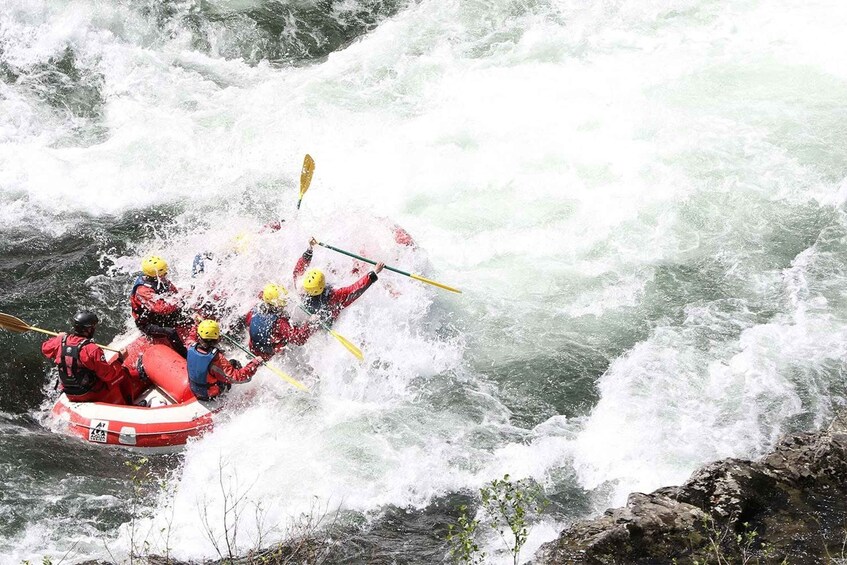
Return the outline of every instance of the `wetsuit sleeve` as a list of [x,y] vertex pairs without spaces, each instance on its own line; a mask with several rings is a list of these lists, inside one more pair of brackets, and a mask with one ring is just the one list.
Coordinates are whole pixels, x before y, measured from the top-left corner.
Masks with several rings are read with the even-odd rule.
[[[157,315],[169,315],[179,311],[180,308],[178,304],[157,295],[152,288],[145,286],[140,286],[136,291],[136,296],[142,306]],[[175,288],[172,284],[173,292],[177,292]]]
[[43,354],[52,361],[55,361],[58,353],[61,346],[61,339],[64,334],[60,334],[57,336],[55,336],[48,339],[42,344],[41,349]]
[[261,364],[262,360],[258,357],[253,359],[241,369],[236,369],[222,354],[218,353],[209,368],[209,375],[214,378],[217,382],[237,383],[250,381]]
[[330,305],[337,309],[345,308],[351,304],[363,294],[378,278],[375,272],[371,271],[353,284],[346,287],[333,290],[330,300]]
[[307,323],[299,326],[292,325],[288,319],[280,318],[277,323],[276,334],[279,339],[274,341],[284,346],[286,344],[292,344],[302,346],[308,339],[315,330],[311,325]]
[[116,358],[111,364],[106,361],[104,352],[100,347],[93,343],[89,343],[81,349],[79,358],[80,364],[93,371],[102,380],[109,384],[112,384],[123,376],[124,370],[122,365]]
[[271,222],[267,223],[260,229],[260,233],[274,232],[281,230],[284,220],[278,220]]
[[313,256],[313,252],[311,248],[309,248],[304,253],[298,261],[294,269],[293,275],[295,279],[296,279],[303,275],[310,264]]

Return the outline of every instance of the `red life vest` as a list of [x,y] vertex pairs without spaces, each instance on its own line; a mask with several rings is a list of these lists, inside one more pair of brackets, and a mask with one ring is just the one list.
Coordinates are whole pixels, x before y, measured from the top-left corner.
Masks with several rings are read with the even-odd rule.
[[[95,372],[80,364],[80,353],[83,347],[90,343],[90,339],[64,335],[55,361],[59,370],[59,377],[64,393],[73,396],[79,396],[88,393],[97,385],[99,380]],[[80,339],[74,344],[68,344],[68,337]]]

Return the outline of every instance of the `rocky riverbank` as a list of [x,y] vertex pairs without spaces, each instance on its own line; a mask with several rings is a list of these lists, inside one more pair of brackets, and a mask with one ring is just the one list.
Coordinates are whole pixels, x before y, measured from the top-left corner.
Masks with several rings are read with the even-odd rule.
[[838,562],[847,555],[847,432],[842,417],[826,431],[795,434],[783,437],[771,453],[757,461],[727,459],[710,464],[698,470],[682,486],[661,488],[649,494],[631,493],[625,508],[609,509],[600,517],[576,523],[561,533],[558,539],[542,546],[535,556],[535,564],[604,564],[621,563],[644,564],[677,563],[815,563]]

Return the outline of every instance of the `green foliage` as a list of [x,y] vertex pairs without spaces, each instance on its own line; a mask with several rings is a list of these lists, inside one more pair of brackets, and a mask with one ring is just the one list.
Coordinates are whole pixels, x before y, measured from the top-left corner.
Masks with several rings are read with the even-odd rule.
[[[711,516],[704,516],[702,523],[703,528],[708,539],[708,554],[704,560],[692,559],[692,565],[707,565],[714,563],[721,565],[728,565],[738,563],[742,565],[754,564],[775,563],[776,551],[773,546],[759,540],[759,534],[747,521],[742,524],[743,529],[742,533],[733,533],[729,525],[719,526]],[[787,565],[787,558],[779,562],[779,565]]]
[[130,535],[130,565],[134,564],[136,559],[149,551],[149,543],[145,538],[139,545],[138,538],[139,534],[138,529],[138,519],[143,517],[141,510],[145,485],[151,476],[151,472],[148,466],[148,460],[145,456],[124,462],[131,472],[132,494],[130,501],[130,521],[129,525]]
[[[483,512],[483,519],[493,530],[498,532],[512,556],[515,564],[519,563],[520,552],[528,537],[532,517],[542,512],[548,503],[537,484],[527,479],[513,482],[507,473],[502,479],[496,479],[480,489]],[[447,540],[450,544],[450,553],[456,563],[473,565],[484,562],[485,554],[481,552],[475,540],[476,533],[480,520],[470,520],[467,515],[467,505],[460,508],[461,513],[456,525],[450,525]]]
[[450,554],[457,563],[469,565],[475,565],[484,563],[485,553],[480,551],[478,545],[474,540],[476,531],[479,524],[479,520],[469,520],[467,514],[468,506],[462,505],[459,509],[461,513],[457,521],[457,525],[451,524],[448,531],[447,540],[451,545]]

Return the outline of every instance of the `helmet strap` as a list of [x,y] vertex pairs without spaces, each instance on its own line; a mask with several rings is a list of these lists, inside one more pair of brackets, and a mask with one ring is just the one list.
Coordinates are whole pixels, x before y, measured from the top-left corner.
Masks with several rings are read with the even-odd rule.
[[212,349],[216,347],[220,340],[208,340],[198,336],[198,340],[203,349],[208,350]]
[[71,333],[74,335],[87,338],[92,338],[95,332],[96,326],[89,326],[87,327],[73,327]]

